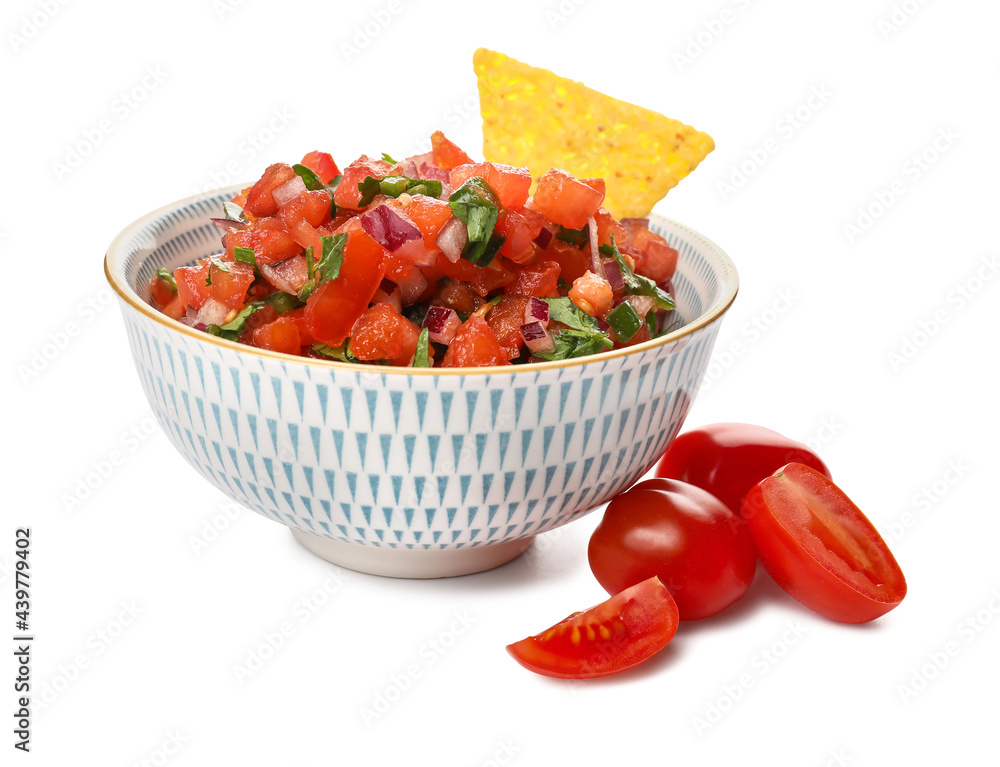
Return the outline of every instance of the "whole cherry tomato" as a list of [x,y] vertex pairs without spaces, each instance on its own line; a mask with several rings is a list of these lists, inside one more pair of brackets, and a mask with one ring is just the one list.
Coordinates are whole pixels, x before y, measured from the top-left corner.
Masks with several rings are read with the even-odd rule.
[[676,479],[696,485],[720,499],[734,513],[740,514],[744,498],[751,488],[786,464],[793,462],[804,463],[830,478],[830,472],[820,458],[807,446],[764,427],[739,423],[717,423],[686,432],[674,439],[662,457],[656,469],[656,476]]
[[599,582],[610,593],[615,593],[656,575],[669,589],[676,602],[681,620],[696,620],[714,615],[744,596],[755,575],[756,556],[746,523],[709,493],[690,484],[669,479],[650,479],[636,485],[610,502],[601,521],[591,536],[588,553],[591,568]]
[[758,484],[746,496],[743,513],[761,562],[767,571],[784,590],[805,606],[833,620],[850,623],[864,623],[883,615],[901,602],[907,591],[906,581],[898,564],[876,529],[852,501],[826,476],[803,464],[791,463]]

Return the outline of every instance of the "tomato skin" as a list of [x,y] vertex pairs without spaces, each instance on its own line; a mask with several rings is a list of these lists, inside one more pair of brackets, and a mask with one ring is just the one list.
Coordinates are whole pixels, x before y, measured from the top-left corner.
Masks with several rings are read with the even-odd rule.
[[334,193],[334,200],[338,207],[353,209],[358,209],[361,197],[358,186],[366,177],[383,178],[389,174],[392,166],[387,162],[363,155],[344,169],[342,179]]
[[611,501],[590,540],[588,558],[596,578],[607,591],[613,594],[656,575],[667,586],[676,602],[681,620],[697,620],[712,616],[739,600],[751,586],[756,568],[756,552],[745,522],[706,491],[678,480],[650,479],[636,485]]
[[255,346],[273,351],[296,355],[300,354],[301,346],[301,340],[299,332],[294,320],[286,316],[281,316],[271,322],[257,327],[253,332],[252,339]]
[[902,571],[885,542],[865,515],[828,477],[804,464],[790,463],[755,486],[745,497],[743,512],[761,563],[774,580],[792,597],[808,608],[832,620],[848,623],[870,622],[896,607],[906,595],[907,587]]
[[295,177],[294,170],[288,165],[284,163],[276,163],[266,168],[263,175],[249,190],[246,196],[245,211],[257,217],[272,216],[278,212],[278,206],[271,195],[274,189]]
[[677,607],[667,588],[657,579],[653,577],[615,595],[604,602],[588,610],[575,613],[545,631],[507,646],[507,650],[516,661],[529,670],[550,677],[577,679],[601,677],[626,670],[653,656],[668,644],[676,632],[678,621]]
[[701,487],[717,497],[734,513],[741,513],[744,497],[751,488],[786,464],[792,462],[804,463],[829,477],[830,473],[821,459],[807,446],[764,427],[739,423],[716,423],[682,433],[669,446],[656,467],[656,476],[677,479]]
[[462,324],[442,360],[442,367],[467,367],[494,366],[510,364],[508,356],[497,337],[484,319],[474,314]]

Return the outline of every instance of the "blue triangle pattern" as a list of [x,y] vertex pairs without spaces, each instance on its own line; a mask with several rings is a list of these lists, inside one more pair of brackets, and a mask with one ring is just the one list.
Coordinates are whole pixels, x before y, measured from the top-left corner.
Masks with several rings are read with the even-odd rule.
[[355,433],[355,439],[359,456],[361,468],[364,469],[365,467],[367,447],[367,433],[359,431]]
[[392,526],[393,507],[382,507],[382,511],[386,521],[387,528],[391,528]]
[[282,388],[282,383],[280,378],[272,376],[271,378],[272,388],[274,392],[277,408],[278,415],[281,416],[282,404],[282,398],[281,394]]
[[494,504],[488,506],[487,524],[491,524],[493,520],[496,515],[499,508],[499,504]]
[[422,502],[422,498],[425,482],[425,478],[422,476],[415,476],[414,479],[414,485],[417,495],[417,499],[418,503]]
[[476,438],[477,466],[481,469],[482,467],[482,462],[485,449],[487,443],[488,435],[484,433],[477,433]]
[[443,420],[445,430],[447,430],[453,396],[453,394],[449,392],[441,392],[441,401]]
[[246,461],[252,476],[255,482],[258,481],[256,470],[255,459],[253,454],[249,452],[245,452],[244,455]]
[[412,471],[412,459],[416,440],[416,436],[411,434],[403,435],[404,449],[408,471]]
[[512,471],[509,471],[504,473],[504,500],[506,500],[509,496],[512,485],[516,475],[516,472]]
[[[217,431],[216,433],[221,436],[222,432],[221,421],[221,410],[218,403],[211,403],[211,407]],[[202,418],[204,421],[204,409],[202,404],[199,404],[199,409],[202,414]]]
[[237,411],[231,408],[227,408],[233,430],[233,433],[237,443],[238,444],[240,440],[239,437],[239,419]]
[[262,457],[262,458],[266,472],[270,480],[271,485],[274,487],[275,483],[273,467],[273,462],[270,458],[266,457]]
[[579,415],[580,419],[588,410],[586,404],[593,382],[593,378],[583,378],[581,385],[580,410]]
[[294,455],[297,461],[299,457],[298,450],[298,424],[292,423],[288,423],[287,427],[288,434],[293,450]]
[[247,414],[247,421],[252,436],[255,449],[259,449],[257,423],[257,416],[252,414]]
[[345,387],[339,388],[339,390],[345,415],[345,423],[348,428],[350,427],[352,404],[352,389]]
[[566,405],[573,385],[571,381],[567,381],[560,384],[560,398],[559,415],[561,421],[563,419]]
[[468,519],[467,526],[471,527],[478,512],[478,507],[468,507]]
[[293,464],[286,462],[282,462],[282,466],[290,488],[294,491],[295,487],[294,483],[293,468]]
[[346,472],[345,475],[347,479],[351,500],[356,502],[357,474],[354,472]]
[[481,478],[482,480],[482,484],[483,502],[486,502],[493,481],[494,475],[493,473],[484,473]]
[[384,462],[384,467],[385,471],[389,471],[389,463],[391,450],[392,434],[379,434],[379,440]]
[[397,504],[399,504],[403,477],[399,475],[391,475],[390,478],[394,497]]
[[562,491],[565,492],[571,478],[576,465],[576,461],[566,462]]
[[515,425],[519,425],[521,412],[527,389],[524,387],[516,387],[514,390],[515,416]]
[[437,476],[437,483],[440,503],[444,503],[444,501],[449,481],[449,476]]
[[460,479],[461,497],[461,501],[465,503],[467,495],[471,481],[471,475],[462,475],[458,478]]
[[342,512],[344,515],[345,521],[349,524],[351,524],[352,507],[351,504],[341,502],[341,506]]
[[[563,459],[565,460],[567,456],[576,424],[571,421],[564,425]],[[583,453],[583,450],[579,451]]]
[[491,403],[491,417],[492,429],[496,429],[498,415],[502,402],[504,391],[500,389],[495,389],[490,391]]
[[390,402],[394,420],[395,427],[398,431],[401,407],[402,395],[402,391],[392,390],[394,391],[390,391]]
[[448,522],[448,527],[450,528],[453,526],[454,520],[457,514],[458,509],[454,507],[447,507],[446,511]]
[[314,470],[312,466],[304,465],[301,467],[309,489],[310,494],[314,492],[313,479]]
[[259,374],[251,372],[250,375],[251,383],[254,395],[254,402],[256,403],[258,412],[261,410],[260,389],[260,381]]
[[310,426],[310,435],[312,444],[314,449],[314,454],[318,465],[322,462],[320,451],[320,439],[321,433],[319,428],[315,426]]
[[479,394],[478,390],[469,390],[465,392],[466,398],[468,426],[469,431],[473,432],[473,424],[475,413],[475,409]]
[[365,396],[370,419],[370,426],[373,431],[375,428],[375,421],[377,406],[377,390],[369,389],[365,391]]
[[278,455],[277,436],[277,423],[274,419],[266,418],[266,423],[272,446],[275,455]]
[[[427,522],[428,529],[432,527],[435,514],[438,509],[429,508],[424,510]],[[437,539],[435,536],[435,542]]]
[[546,490],[549,490],[552,484],[552,479],[558,467],[556,466],[547,466],[545,472],[545,484],[544,486]]
[[340,430],[332,430],[331,432],[336,450],[338,465],[343,467],[343,451],[344,433]]
[[464,442],[464,434],[456,434],[451,437],[452,442],[454,466],[456,470],[460,466],[461,460],[461,455]]
[[322,384],[316,384],[316,390],[320,406],[321,414],[323,423],[326,423],[327,417],[328,395],[328,387]]
[[335,473],[327,468],[324,472],[324,476],[331,499],[336,497],[335,486]]
[[378,502],[378,491],[381,475],[376,474],[368,475],[370,488],[374,504]]
[[554,426],[546,426],[543,430],[543,461],[547,461],[550,446],[555,428]]
[[422,431],[423,428],[424,416],[428,394],[427,392],[419,391],[416,394],[417,413],[420,430]]
[[431,459],[431,466],[432,470],[436,470],[436,461],[440,439],[440,435],[428,435],[427,437],[429,454]]
[[529,492],[532,484],[537,470],[532,468],[525,471],[525,494],[526,496]]
[[304,384],[300,381],[293,381],[293,388],[298,406],[300,417],[304,414]]
[[[404,508],[403,511],[407,529],[410,529],[412,526],[412,522],[415,511],[415,509],[411,508]],[[419,540],[419,538],[416,539]]]
[[528,459],[530,444],[534,433],[534,429],[526,429],[521,433],[522,443],[522,462],[526,463]]
[[538,421],[540,423],[544,422],[544,413],[545,403],[549,392],[550,386],[548,383],[537,387]]

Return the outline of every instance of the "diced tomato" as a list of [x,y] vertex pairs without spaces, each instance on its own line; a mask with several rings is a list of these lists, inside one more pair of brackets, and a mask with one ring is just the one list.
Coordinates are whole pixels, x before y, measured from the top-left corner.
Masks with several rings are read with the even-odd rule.
[[589,315],[602,318],[611,310],[613,303],[613,291],[606,279],[589,271],[575,280],[568,293],[570,298],[576,306]]
[[178,320],[185,315],[187,307],[179,295],[174,295],[173,299],[160,309],[161,312],[170,318]]
[[350,350],[358,359],[367,361],[382,360],[389,360],[391,365],[406,366],[414,356],[420,332],[420,328],[401,315],[388,303],[377,303],[366,310],[353,326],[350,339]]
[[561,271],[560,275],[565,283],[570,284],[589,270],[591,261],[587,252],[553,236],[546,249],[540,254],[542,259],[554,261],[559,264]]
[[253,333],[260,327],[274,321],[279,315],[272,305],[266,304],[250,315],[246,320],[242,331],[239,337],[239,342],[249,345],[254,345]]
[[313,227],[321,226],[330,220],[331,196],[326,190],[317,190],[313,191],[305,191],[297,197],[287,202],[280,212],[280,216],[290,231],[298,224],[304,222]]
[[150,280],[150,290],[152,299],[156,308],[161,309],[172,301],[177,295],[177,290],[171,282],[157,275]]
[[298,355],[302,346],[297,325],[292,319],[286,316],[281,316],[272,322],[258,327],[253,333],[253,344],[258,347],[288,354]]
[[519,168],[500,163],[484,162],[481,163],[461,165],[453,169],[450,176],[450,186],[455,190],[468,179],[477,176],[483,178],[498,196],[501,206],[505,208],[522,208],[527,200],[532,180],[529,171],[525,168]]
[[502,255],[519,264],[525,263],[533,257],[536,251],[534,240],[538,237],[545,224],[545,217],[536,211],[522,208],[518,210],[509,209],[501,211],[496,229],[501,236],[505,237],[505,241],[500,250]]
[[340,170],[330,154],[318,151],[311,151],[303,157],[301,164],[313,171],[320,179],[324,184],[328,184],[334,178],[340,174]]
[[662,283],[671,278],[676,269],[678,257],[678,251],[667,244],[666,239],[644,227],[635,232],[633,243],[633,253],[636,257],[636,271],[658,283]]
[[530,299],[520,295],[505,295],[490,311],[487,319],[487,323],[509,359],[516,359],[520,354],[525,342],[521,333],[521,327],[524,323],[525,310]]
[[545,297],[555,297],[559,295],[558,281],[561,271],[560,265],[554,261],[541,261],[518,270],[515,279],[505,290],[506,295]]
[[466,283],[461,281],[444,278],[441,283],[434,303],[446,307],[453,309],[457,312],[468,315],[476,311],[484,302],[483,298]]
[[505,365],[510,363],[506,352],[485,320],[477,314],[473,314],[460,328],[444,356],[442,367],[473,367]]
[[300,307],[281,315],[293,321],[298,329],[300,338],[301,346],[307,346],[315,343],[315,339],[311,335],[308,329],[308,325],[305,314],[305,307]]
[[354,324],[367,308],[371,298],[383,280],[387,251],[361,228],[360,223],[351,223],[347,229],[348,235],[343,251],[343,259],[338,279],[324,281],[308,299],[305,313],[309,332],[315,339],[331,346],[339,346],[348,336]]
[[506,266],[503,258],[497,257],[485,267],[477,266],[462,258],[453,263],[442,256],[438,258],[436,267],[448,277],[468,283],[480,296],[484,297],[512,283],[516,276],[515,272]]
[[474,162],[464,151],[446,137],[442,132],[438,130],[431,134],[432,153],[435,165],[443,169],[448,170],[463,164]]
[[603,191],[597,190],[560,169],[553,168],[540,178],[533,199],[533,207],[547,217],[550,221],[568,228],[581,229],[597,211],[604,198]]
[[437,237],[445,223],[453,216],[448,202],[424,195],[413,195],[405,212],[422,233],[425,244],[429,250],[437,250],[435,242]]
[[612,241],[612,235],[616,245],[621,246],[628,234],[624,226],[616,220],[602,207],[600,207],[594,217],[597,228],[598,245],[610,245]]
[[261,219],[251,228],[240,230],[229,230],[223,238],[223,243],[226,248],[226,260],[233,260],[235,248],[244,247],[253,249],[257,262],[264,264],[273,264],[303,252],[303,248],[289,232],[279,217]]
[[174,275],[178,290],[178,294],[185,306],[189,306],[199,310],[205,302],[211,295],[211,287],[206,283],[208,275],[208,263],[181,267],[175,270]]
[[387,162],[363,155],[348,166],[344,170],[342,179],[334,194],[334,200],[338,206],[353,209],[359,209],[361,194],[358,186],[366,177],[383,178],[388,175],[392,166]]
[[606,193],[606,184],[604,179],[599,177],[595,178],[583,178],[579,181],[601,195],[602,200]]
[[274,200],[272,194],[274,189],[295,177],[294,170],[288,165],[284,163],[276,163],[267,168],[261,178],[252,186],[247,194],[244,210],[258,217],[273,216],[278,212],[278,205]]

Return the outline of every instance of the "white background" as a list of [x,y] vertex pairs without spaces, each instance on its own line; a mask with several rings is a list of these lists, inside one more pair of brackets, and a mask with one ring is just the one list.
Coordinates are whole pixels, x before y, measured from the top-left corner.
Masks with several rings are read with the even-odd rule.
[[[186,0],[169,3],[8,0],[0,18],[1,177],[0,260],[5,266],[4,495],[0,548],[1,762],[64,765],[601,764],[961,764],[994,745],[1000,599],[997,557],[997,331],[998,7],[992,2],[653,2],[471,3],[400,0],[350,3]],[[535,676],[513,663],[504,647],[606,597],[586,564],[586,544],[600,512],[543,537],[521,559],[487,574],[432,582],[393,580],[334,570],[303,549],[276,523],[234,508],[180,459],[152,421],[129,355],[118,309],[102,274],[103,253],[116,233],[144,212],[207,188],[256,178],[271,161],[296,161],[309,149],[330,150],[342,166],[361,153],[416,154],[437,127],[477,156],[481,139],[471,52],[482,44],[690,123],[714,136],[718,149],[655,210],[700,230],[733,256],[742,283],[687,426],[732,419],[765,425],[819,448],[838,481],[886,535],[908,579],[910,592],[901,607],[867,627],[835,625],[792,603],[762,572],[741,604],[709,621],[682,625],[667,651],[620,677],[574,684]],[[32,527],[33,730],[30,756],[13,751],[13,551],[17,526]]]

